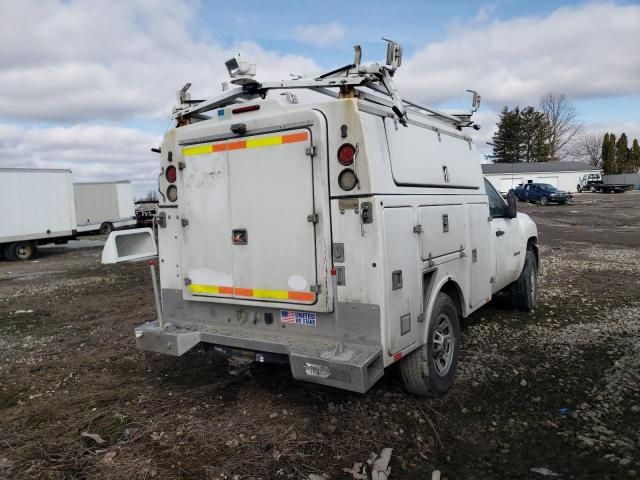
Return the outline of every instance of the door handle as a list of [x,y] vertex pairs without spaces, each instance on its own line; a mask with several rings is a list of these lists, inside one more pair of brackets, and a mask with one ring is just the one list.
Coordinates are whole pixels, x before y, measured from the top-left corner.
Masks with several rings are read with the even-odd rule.
[[497,237],[504,235],[505,232],[501,230],[497,230],[495,234],[497,235],[495,236],[499,236]]

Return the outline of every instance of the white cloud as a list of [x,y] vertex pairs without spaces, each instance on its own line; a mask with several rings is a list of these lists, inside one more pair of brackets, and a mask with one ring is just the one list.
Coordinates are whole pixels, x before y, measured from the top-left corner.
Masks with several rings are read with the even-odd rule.
[[156,188],[155,177],[159,170],[159,160],[158,155],[150,151],[150,147],[157,147],[161,141],[160,137],[136,129],[115,127],[76,125],[68,127],[36,128],[23,128],[12,125],[0,124],[0,167],[39,168],[70,168],[73,172],[75,181],[119,180],[131,180],[138,197]]
[[521,17],[479,25],[455,26],[444,41],[429,44],[407,59],[397,75],[400,87],[411,95],[433,103],[441,103],[456,97],[467,88],[474,88],[482,94],[484,101],[498,107],[504,104],[537,104],[540,96],[549,91],[564,93],[575,99],[640,93],[640,56],[636,53],[640,40],[640,5],[596,4],[577,7],[562,7],[545,17]]
[[480,7],[472,21],[472,23],[477,24],[485,23],[492,18],[494,14],[498,4],[492,3],[494,4],[486,4]]
[[[258,73],[262,78],[277,79],[286,78],[289,73],[317,70],[316,64],[310,59],[297,55],[281,55],[265,50],[251,41],[227,47],[205,36],[200,36],[193,24],[197,7],[192,2],[182,3],[167,0],[115,2],[105,1],[24,0],[19,2],[3,2],[0,24],[0,72],[0,117],[40,121],[76,122],[91,119],[120,119],[149,116],[160,117],[168,115],[175,100],[175,92],[186,82],[192,82],[194,98],[218,93],[221,82],[227,80],[224,61],[242,49],[258,66]],[[29,19],[29,26],[25,29],[25,19]]]
[[344,37],[346,32],[343,26],[336,22],[333,22],[325,24],[314,24],[302,26],[297,26],[295,29],[295,37],[298,41],[318,46],[326,46],[340,42]]

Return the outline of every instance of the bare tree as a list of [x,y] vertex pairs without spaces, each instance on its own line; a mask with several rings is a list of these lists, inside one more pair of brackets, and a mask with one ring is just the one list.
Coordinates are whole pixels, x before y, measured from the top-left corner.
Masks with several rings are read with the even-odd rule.
[[572,147],[568,149],[568,155],[572,157],[573,159],[586,162],[597,168],[602,168],[602,150],[603,134],[585,134],[577,137],[573,143]]
[[582,124],[579,120],[577,111],[573,103],[563,94],[548,93],[541,98],[540,105],[540,109],[544,113],[548,126],[549,133],[548,142],[550,149],[550,156],[552,160],[561,160],[569,155],[569,146],[582,129]]

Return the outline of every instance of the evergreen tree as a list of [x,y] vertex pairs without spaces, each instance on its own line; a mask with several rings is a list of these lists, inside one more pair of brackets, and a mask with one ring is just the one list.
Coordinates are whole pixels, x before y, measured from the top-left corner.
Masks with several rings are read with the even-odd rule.
[[520,161],[520,134],[521,128],[520,123],[520,112],[518,107],[512,110],[505,106],[500,114],[497,131],[492,135],[492,142],[487,143],[493,147],[493,155],[487,156],[496,163],[515,163]]
[[487,157],[497,163],[508,163],[545,161],[549,160],[548,127],[544,114],[537,111],[532,107],[527,107],[521,110],[518,106],[511,110],[505,106],[501,112],[497,130],[492,137],[492,142],[487,143],[493,147],[493,153]]
[[615,145],[616,157],[616,173],[626,173],[629,168],[629,154],[628,141],[626,133],[622,133]]
[[603,139],[602,150],[602,167],[605,175],[614,174],[616,169],[615,160],[615,135],[612,133],[606,133]]
[[635,173],[640,171],[640,146],[637,139],[634,139],[633,142],[630,155],[631,159],[631,173]]

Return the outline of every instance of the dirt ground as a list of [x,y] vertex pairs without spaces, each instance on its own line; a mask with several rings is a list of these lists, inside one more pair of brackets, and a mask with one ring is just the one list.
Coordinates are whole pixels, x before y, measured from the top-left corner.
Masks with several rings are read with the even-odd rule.
[[286,366],[263,366],[237,378],[227,375],[225,363],[202,349],[177,358],[136,351],[132,330],[137,323],[154,318],[149,272],[145,264],[100,266],[100,248],[48,249],[36,260],[19,264],[0,260],[0,478],[218,479],[277,478],[360,478],[343,471],[388,447],[393,449],[391,479],[429,479],[436,468],[448,479],[531,479],[549,477],[568,479],[616,479],[640,477],[640,193],[616,195],[582,194],[569,206],[518,205],[537,221],[541,234],[542,269],[538,308],[529,314],[510,311],[496,302],[476,312],[463,326],[463,349],[458,379],[448,395],[435,401],[404,394],[392,369],[366,396],[293,381]]

